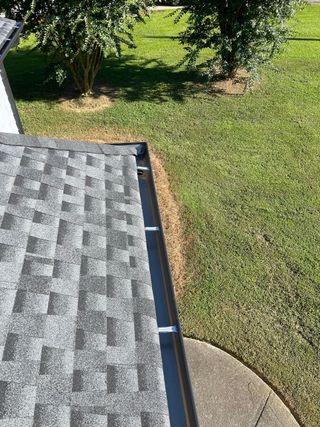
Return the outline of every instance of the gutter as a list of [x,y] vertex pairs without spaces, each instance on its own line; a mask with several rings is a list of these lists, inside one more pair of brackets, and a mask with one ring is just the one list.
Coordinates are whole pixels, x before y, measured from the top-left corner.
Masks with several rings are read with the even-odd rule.
[[163,368],[169,409],[170,423],[172,427],[199,427],[196,410],[183,342],[183,337],[179,321],[171,274],[159,209],[147,143],[142,143],[143,150],[137,157],[137,163],[139,179],[139,183],[146,233],[147,245],[156,312],[160,335],[160,343],[163,362]]

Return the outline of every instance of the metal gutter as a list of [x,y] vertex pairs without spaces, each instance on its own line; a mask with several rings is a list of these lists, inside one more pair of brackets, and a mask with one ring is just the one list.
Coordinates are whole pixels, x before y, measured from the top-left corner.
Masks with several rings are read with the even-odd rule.
[[146,236],[153,290],[160,336],[160,342],[163,362],[163,366],[168,402],[171,427],[199,427],[198,421],[183,342],[182,332],[180,327],[172,280],[160,214],[147,144],[144,142],[142,153],[137,159],[140,191],[144,218],[146,229]]

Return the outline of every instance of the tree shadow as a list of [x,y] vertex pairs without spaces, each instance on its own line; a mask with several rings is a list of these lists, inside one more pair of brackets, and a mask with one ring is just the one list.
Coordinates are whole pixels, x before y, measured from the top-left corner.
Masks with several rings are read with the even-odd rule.
[[61,96],[62,88],[58,86],[55,82],[51,81],[44,83],[47,77],[48,62],[46,56],[37,50],[25,47],[19,48],[10,51],[4,63],[12,90],[16,100],[39,100],[52,101]]
[[[97,87],[102,86],[109,88],[116,93],[117,98],[133,101],[143,100],[161,103],[171,100],[182,103],[186,97],[199,91],[204,78],[195,72],[188,72],[166,64],[161,59],[153,59],[147,60],[131,55],[125,55],[120,58],[109,58],[105,60],[96,80]],[[65,97],[66,93],[70,93],[72,82],[69,78],[61,88],[53,81],[44,84],[48,64],[45,56],[37,50],[26,48],[20,48],[9,54],[5,64],[14,95],[17,100],[27,100],[53,102]]]
[[287,40],[292,41],[318,41],[319,43],[320,39],[320,38],[311,38],[295,37],[288,37]]
[[127,55],[119,59],[111,59],[107,60],[97,79],[97,83],[106,83],[119,92],[121,97],[129,101],[135,101],[140,100],[158,102],[162,103],[171,100],[181,103],[184,99],[197,91],[197,84],[201,83],[204,79],[196,72],[189,72],[179,69],[175,65],[170,66],[159,59],[154,59],[146,60]]

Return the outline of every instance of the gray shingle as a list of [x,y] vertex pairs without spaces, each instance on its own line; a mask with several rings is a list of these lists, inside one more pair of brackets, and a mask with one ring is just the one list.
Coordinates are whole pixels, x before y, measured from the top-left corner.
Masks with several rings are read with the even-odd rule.
[[139,152],[139,146],[106,146],[5,134],[0,134],[0,337],[0,425],[13,426],[76,426],[141,427],[168,426],[169,422],[157,325],[152,291],[135,157]]
[[5,44],[7,40],[15,29],[16,23],[15,21],[0,17],[0,51]]

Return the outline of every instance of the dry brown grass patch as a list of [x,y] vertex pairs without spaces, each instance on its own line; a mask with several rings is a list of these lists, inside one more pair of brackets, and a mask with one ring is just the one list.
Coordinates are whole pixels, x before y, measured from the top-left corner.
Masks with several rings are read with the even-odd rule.
[[94,93],[92,95],[84,96],[77,96],[74,92],[70,91],[66,96],[60,99],[59,102],[60,106],[66,111],[80,113],[90,113],[97,112],[103,110],[112,106],[115,101],[116,97],[116,93],[112,89],[105,87],[100,87],[95,89]]
[[234,78],[220,79],[210,83],[210,89],[217,94],[223,96],[237,96],[244,95],[247,91],[250,86],[253,90],[258,86],[257,82],[253,82],[251,76],[247,71],[242,69],[243,70],[239,70]]
[[108,128],[109,129],[94,128],[90,128],[90,129],[82,131],[78,133],[73,132],[63,137],[68,139],[96,143],[107,144],[118,143],[140,142],[144,140],[140,135],[127,132],[123,132],[116,129]]
[[187,243],[185,238],[183,222],[181,217],[182,207],[171,190],[169,180],[163,162],[158,154],[151,148],[150,152],[152,165],[157,192],[157,196],[159,204],[162,223],[164,230],[165,238],[176,294],[181,294],[187,281],[187,274],[186,251]]

